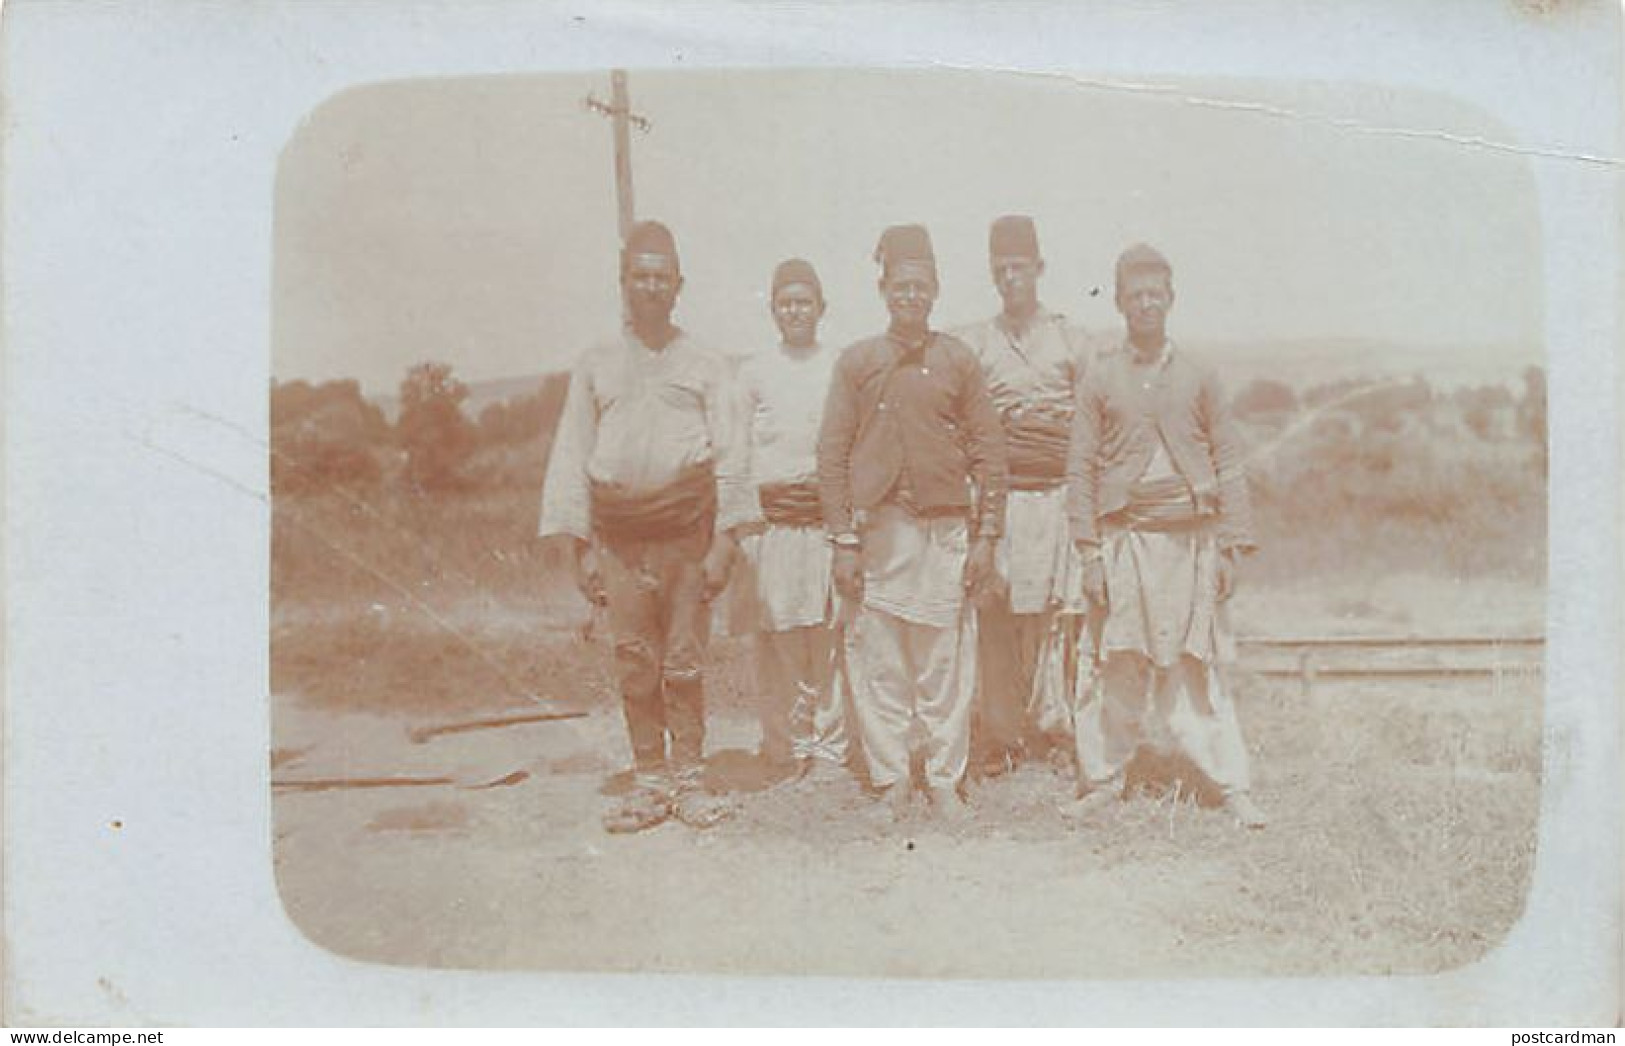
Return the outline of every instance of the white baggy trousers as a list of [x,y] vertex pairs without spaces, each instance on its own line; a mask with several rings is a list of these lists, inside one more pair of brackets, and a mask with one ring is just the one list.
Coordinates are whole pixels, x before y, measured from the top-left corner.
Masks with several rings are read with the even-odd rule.
[[964,776],[968,760],[970,725],[976,690],[976,619],[964,602],[962,577],[968,546],[967,525],[962,518],[916,518],[898,506],[886,505],[876,511],[863,527],[864,600],[846,631],[846,653],[855,717],[872,785],[881,790],[907,780],[910,771],[911,729],[917,723],[924,739],[925,782],[932,788],[955,788]]

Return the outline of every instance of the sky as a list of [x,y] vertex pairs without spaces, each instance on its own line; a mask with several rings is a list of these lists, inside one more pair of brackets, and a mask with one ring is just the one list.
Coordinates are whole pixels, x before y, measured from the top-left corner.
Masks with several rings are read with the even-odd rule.
[[[1152,242],[1172,260],[1178,297],[1169,329],[1180,342],[1260,345],[1290,355],[1294,343],[1328,339],[1404,344],[1421,372],[1472,357],[1539,359],[1543,276],[1531,160],[1471,143],[1508,138],[1486,114],[1439,96],[1362,85],[1234,81],[1127,86],[1016,72],[829,70],[630,72],[632,107],[652,124],[631,137],[638,218],[660,218],[676,232],[685,280],[676,320],[696,336],[731,354],[765,350],[777,341],[766,302],[775,263],[798,254],[818,266],[829,302],[823,340],[840,345],[885,326],[871,254],[882,227],[902,221],[927,224],[936,245],[942,287],[933,322],[948,328],[998,311],[986,264],[987,226],[1000,213],[1034,216],[1047,266],[1041,289],[1045,304],[1096,330],[1121,328],[1110,297],[1113,260],[1131,242]],[[283,150],[274,216],[273,374],[281,380],[356,377],[371,394],[392,392],[409,365],[437,359],[471,382],[561,370],[618,326],[617,237],[610,122],[582,106],[588,94],[608,99],[608,73],[402,81],[350,89],[313,111]]]

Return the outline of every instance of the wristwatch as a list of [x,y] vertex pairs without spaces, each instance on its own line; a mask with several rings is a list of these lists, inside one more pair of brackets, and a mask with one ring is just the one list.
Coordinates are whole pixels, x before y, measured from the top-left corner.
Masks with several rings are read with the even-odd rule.
[[830,535],[828,539],[829,543],[837,549],[847,549],[856,550],[861,547],[861,541],[857,534],[848,532]]

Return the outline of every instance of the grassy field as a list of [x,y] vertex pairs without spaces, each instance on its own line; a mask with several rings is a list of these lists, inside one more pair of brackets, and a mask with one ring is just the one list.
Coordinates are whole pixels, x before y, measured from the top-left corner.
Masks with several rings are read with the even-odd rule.
[[[1256,794],[1274,818],[1265,833],[1243,833],[1181,789],[1143,792],[1081,829],[1059,814],[1070,783],[1040,767],[976,787],[973,822],[950,833],[923,816],[902,826],[880,821],[857,791],[766,787],[749,755],[756,741],[751,664],[743,642],[726,636],[713,643],[708,702],[712,783],[737,801],[738,817],[707,834],[671,825],[632,839],[604,835],[597,816],[625,780],[626,744],[602,636],[532,539],[532,496],[475,493],[439,500],[329,494],[276,501],[273,558],[273,760],[279,776],[450,774],[460,785],[277,794],[275,865],[285,904],[311,939],[345,955],[391,963],[463,967],[989,977],[1091,977],[1432,972],[1464,964],[1492,949],[1518,917],[1529,880],[1540,789],[1540,680],[1320,684],[1308,699],[1292,683],[1236,673],[1232,682],[1255,764]],[[1246,569],[1234,609],[1242,633],[1539,632],[1544,593],[1527,531],[1497,550],[1475,535],[1474,571],[1452,570],[1440,547],[1359,529],[1328,559],[1324,535],[1284,533]],[[537,697],[570,703],[584,718],[411,744],[409,727],[533,707]]]
[[[1488,684],[1323,684],[1307,699],[1291,684],[1238,675],[1233,688],[1254,761],[1255,794],[1273,818],[1266,832],[1244,833],[1181,787],[1148,787],[1084,827],[1059,812],[1071,782],[1037,765],[972,788],[973,821],[948,832],[922,812],[894,825],[852,786],[767,786],[751,756],[756,736],[745,650],[736,640],[717,645],[708,718],[711,784],[738,804],[735,819],[705,834],[671,824],[639,837],[606,837],[596,818],[626,782],[623,725],[602,673],[603,646],[567,639],[485,633],[505,668],[544,696],[574,695],[585,718],[453,736],[414,746],[406,731],[482,704],[476,685],[442,705],[411,689],[373,690],[364,673],[329,694],[279,696],[274,709],[279,777],[425,773],[451,775],[453,786],[277,794],[276,873],[289,914],[311,939],[343,955],[387,963],[456,967],[911,976],[1060,978],[1428,973],[1455,967],[1486,954],[1518,918],[1531,873],[1540,781],[1540,685],[1528,678],[1492,689]],[[457,645],[440,644],[426,628],[394,637],[420,649],[415,667],[436,677],[478,674]]]
[[[444,785],[276,792],[276,874],[289,915],[314,940],[344,955],[388,963],[459,967],[1029,978],[1427,973],[1484,956],[1518,919],[1530,877],[1540,793],[1542,688],[1538,671],[1482,680],[1320,683],[1312,691],[1238,667],[1229,677],[1254,761],[1255,794],[1273,817],[1267,831],[1247,834],[1196,801],[1176,772],[1082,827],[1060,813],[1072,783],[1042,766],[973,787],[973,821],[950,832],[923,815],[893,825],[853,786],[769,786],[752,757],[757,733],[752,665],[743,640],[720,635],[711,645],[707,698],[711,784],[736,802],[739,816],[706,834],[671,825],[631,838],[606,836],[598,815],[626,782],[627,744],[602,633],[534,538],[544,445],[505,444],[480,452],[464,487],[430,498],[386,480],[275,497],[273,506],[271,675],[275,772],[279,778],[434,776]],[[1544,630],[1545,481],[1527,444],[1428,437],[1413,425],[1351,438],[1313,434],[1258,462],[1255,491],[1262,552],[1245,562],[1231,614],[1240,635],[1538,634]],[[569,706],[581,718],[412,741],[411,729],[469,717],[535,709],[539,700]]]
[[[277,498],[274,507],[272,558],[272,691],[339,707],[422,712],[464,710],[546,690],[560,679],[553,647],[588,625],[586,608],[535,539],[536,497],[532,492],[479,490],[438,499],[374,490]],[[1259,528],[1264,549],[1244,562],[1233,616],[1239,634],[1526,633],[1542,631],[1544,618],[1544,497],[1518,499],[1475,485],[1475,500],[1454,514],[1360,520],[1325,492],[1285,511],[1281,493],[1261,499]]]

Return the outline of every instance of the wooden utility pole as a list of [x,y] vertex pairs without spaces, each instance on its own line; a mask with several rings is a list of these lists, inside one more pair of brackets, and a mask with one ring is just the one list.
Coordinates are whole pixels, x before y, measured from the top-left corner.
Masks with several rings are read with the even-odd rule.
[[611,118],[613,126],[614,158],[619,235],[623,244],[635,220],[635,208],[630,143],[630,129],[634,126],[646,133],[651,125],[647,119],[631,112],[626,70],[614,69],[611,73],[611,99],[607,104],[590,95],[583,102],[588,110]]
[[612,92],[611,100],[614,134],[614,162],[616,181],[619,233],[624,243],[635,220],[635,208],[630,149],[629,98],[626,71],[616,68],[611,74]]

